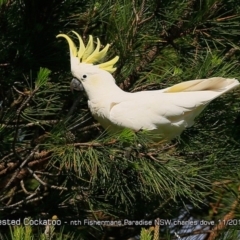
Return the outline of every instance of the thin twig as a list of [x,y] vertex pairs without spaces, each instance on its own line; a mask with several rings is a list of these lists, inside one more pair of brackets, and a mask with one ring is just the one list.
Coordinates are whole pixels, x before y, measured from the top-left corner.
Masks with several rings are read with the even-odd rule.
[[35,171],[36,174],[47,176],[55,176],[55,177],[60,175],[60,173],[58,174],[54,174],[47,172]]
[[133,11],[135,15],[135,19],[136,23],[139,21],[139,17],[137,11],[135,7],[135,0],[132,0],[132,3]]
[[[20,205],[24,203],[27,204],[33,202],[39,201],[39,200],[43,199],[43,196],[38,196],[38,197],[31,199],[27,200],[25,199],[11,205],[6,206],[3,208],[12,208]],[[37,194],[35,193],[31,195],[30,194],[29,198],[34,196]]]
[[27,168],[27,169],[31,174],[41,185],[50,187],[51,189],[64,190],[68,190],[68,189],[64,187],[54,186],[56,185],[51,185],[45,182],[37,176],[35,172],[28,167]]
[[22,159],[17,152],[15,147],[16,145],[19,129],[19,127],[20,115],[23,109],[36,93],[39,89],[37,86],[32,93],[28,96],[18,109],[16,113],[17,120],[16,123],[16,127],[13,141],[12,145],[12,149],[14,154],[16,158],[22,161]]
[[152,46],[146,54],[145,56],[140,63],[136,68],[134,72],[128,77],[120,84],[120,88],[124,89],[125,90],[132,86],[136,80],[136,76],[135,75],[140,72],[155,59],[157,55],[159,50],[159,46],[155,46],[157,45],[153,46]]
[[80,129],[77,130],[81,132],[86,131],[90,129],[95,128],[102,126],[98,123],[97,123],[95,124],[94,124],[84,127]]
[[10,185],[15,179],[19,173],[25,165],[31,158],[32,160],[32,158],[37,150],[39,146],[38,145],[36,146],[35,147],[29,155],[21,164],[18,169],[13,175],[8,183],[4,188],[5,189],[9,187]]
[[22,181],[21,179],[20,184],[22,189],[25,194],[29,195],[33,194],[30,192],[29,193],[25,187],[23,179]]
[[162,88],[162,86],[160,87],[159,85],[161,84],[157,83],[150,83],[142,86],[136,87],[130,92],[134,92],[148,90],[151,88],[149,87],[155,88],[153,87],[160,88],[158,87]]
[[7,63],[3,63],[5,64],[0,64],[0,67],[5,67],[11,64]]
[[150,20],[156,15],[154,14],[153,13],[150,17],[143,19],[140,23],[139,21],[138,25],[143,25],[141,24],[145,23]]
[[[156,224],[154,228],[154,233],[153,240],[159,240],[160,226],[159,224]],[[155,219],[159,222],[160,219],[159,218]]]
[[69,144],[69,145],[77,147],[77,146],[90,147],[103,147],[109,145],[115,144],[117,141],[118,140],[113,140],[107,143],[101,143],[91,142],[87,143],[89,142],[85,143],[77,143]]
[[12,86],[12,87],[15,91],[21,95],[26,96],[26,94],[17,89],[15,86]]
[[81,100],[82,96],[80,93],[72,105],[70,109],[67,114],[66,118],[70,117],[73,113],[75,109],[76,109],[78,104],[80,103],[80,98]]
[[143,0],[141,5],[140,10],[138,14],[139,16],[139,20],[142,18],[143,14],[145,8],[146,0]]

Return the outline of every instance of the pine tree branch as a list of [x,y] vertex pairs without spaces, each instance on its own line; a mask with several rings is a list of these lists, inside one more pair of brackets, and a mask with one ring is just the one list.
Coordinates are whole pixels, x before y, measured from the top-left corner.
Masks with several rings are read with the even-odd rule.
[[34,178],[42,185],[46,187],[48,187],[52,189],[63,190],[67,191],[68,189],[64,187],[60,187],[55,185],[49,184],[45,182],[39,177],[38,177],[34,171],[28,167],[27,168],[27,169]]
[[[7,189],[16,178],[20,172],[24,167],[28,161],[30,161],[33,157],[35,153],[39,147],[38,145],[37,145],[28,156],[28,157],[24,159],[26,160],[23,160],[18,168],[10,179],[9,181],[4,188],[5,189]],[[14,154],[16,157],[15,153]],[[21,157],[20,159],[22,160]]]
[[34,197],[39,193],[34,193],[30,195],[24,199],[13,204],[5,206],[4,208],[0,209],[1,210],[12,208],[21,207],[22,204],[27,204],[40,201],[41,200],[45,197],[41,196],[37,196],[36,198],[32,198]]
[[79,147],[102,147],[115,144],[117,141],[118,140],[112,140],[112,141],[105,143],[90,142],[84,143],[77,143],[69,144],[69,146],[73,146],[77,147],[81,146]]
[[[131,74],[131,75],[127,77],[124,81],[120,83],[120,88],[126,90],[133,86],[135,82],[136,82],[140,72],[144,70],[146,66],[147,66],[152,62],[153,62],[159,52],[159,48],[160,49],[158,45],[153,45],[155,46],[147,46],[146,45],[145,50],[147,53],[143,55],[142,59],[138,65],[135,69]],[[145,24],[149,21],[155,16],[159,7],[159,1],[156,5],[152,15],[151,16],[144,19],[142,19],[143,17],[143,12],[145,7],[146,1],[142,1],[142,3],[140,7],[140,10],[138,12],[135,6],[135,0],[132,0],[132,4],[133,10],[135,17],[129,30],[126,36],[130,36],[130,32],[132,31],[129,45],[132,46],[135,39],[140,31],[140,29],[145,22]],[[119,66],[117,70],[116,75],[121,72],[122,66]]]
[[[154,229],[154,233],[153,240],[159,240],[160,238],[160,225],[158,224],[156,225],[155,225]],[[155,221],[159,222],[160,219],[158,217]]]
[[154,60],[158,55],[160,48],[157,44],[156,46],[151,47],[143,58],[140,63],[129,77],[128,77],[121,83],[120,84],[120,88],[126,90],[130,88],[137,80],[137,75],[138,77],[139,72],[143,71],[145,67],[149,65],[150,63],[154,61]]
[[231,206],[231,210],[221,219],[220,219],[218,223],[212,230],[207,240],[214,240],[218,237],[219,233],[225,229],[228,225],[229,220],[233,219],[235,216],[236,209],[239,204],[240,200],[240,185],[238,188],[238,195],[237,199],[233,202]]
[[26,195],[30,195],[34,193],[29,192],[25,187],[24,182],[22,179],[20,182],[20,185],[22,189]]
[[99,128],[101,125],[98,123],[97,123],[90,125],[79,129],[76,131],[82,132],[95,128]]
[[14,154],[17,160],[18,158],[21,162],[22,160],[22,159],[19,155],[16,150],[16,144],[19,132],[19,126],[20,116],[23,109],[33,97],[39,89],[40,88],[36,87],[23,102],[19,108],[18,108],[16,112],[16,116],[17,120],[16,121],[16,125],[14,137],[12,145],[12,149]]
[[9,63],[3,63],[5,64],[0,64],[0,67],[4,67],[9,66]]

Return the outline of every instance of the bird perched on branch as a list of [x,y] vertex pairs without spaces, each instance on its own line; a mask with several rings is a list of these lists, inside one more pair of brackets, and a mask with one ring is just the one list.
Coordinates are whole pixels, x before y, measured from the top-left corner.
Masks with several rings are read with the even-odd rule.
[[[187,81],[175,85],[161,90],[143,91],[133,93],[125,92],[117,86],[112,74],[117,69],[113,66],[118,60],[118,56],[104,63],[100,63],[106,55],[109,48],[109,43],[100,51],[100,42],[97,37],[97,47],[94,48],[93,36],[89,36],[89,41],[85,47],[82,39],[79,34],[73,31],[77,37],[79,42],[79,47],[77,48],[71,38],[64,34],[60,34],[56,37],[64,37],[68,42],[70,50],[71,70],[72,74],[75,78],[73,84],[78,90],[81,83],[88,97],[88,105],[93,116],[104,128],[110,131],[117,131],[121,129],[126,128],[136,131],[143,130],[147,130],[157,138],[161,139],[170,140],[181,134],[186,127],[191,127],[194,123],[194,119],[198,116],[211,101],[239,85],[239,81],[236,79],[217,77]],[[79,80],[79,87],[75,82]]]

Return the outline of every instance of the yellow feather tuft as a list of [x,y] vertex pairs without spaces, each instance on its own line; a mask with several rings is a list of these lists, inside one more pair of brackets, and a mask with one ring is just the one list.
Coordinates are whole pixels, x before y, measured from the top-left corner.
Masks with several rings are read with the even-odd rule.
[[84,53],[86,50],[85,46],[81,37],[77,32],[73,31],[72,32],[78,37],[79,43],[79,45],[82,47],[79,47],[78,54],[77,56],[80,60],[82,58]]
[[89,40],[84,53],[83,56],[83,62],[85,62],[85,61],[88,57],[89,56],[91,55],[94,50],[94,47],[93,38],[91,34],[89,37]]
[[[77,57],[76,61],[78,57],[80,63],[84,63],[93,64],[97,62],[99,62],[105,57],[110,46],[108,43],[100,52],[100,48],[101,44],[99,39],[97,37],[97,45],[95,49],[94,48],[93,38],[90,34],[89,39],[86,48],[81,37],[77,32],[73,31],[72,32],[77,36],[79,42],[79,46],[78,50],[77,48],[72,40],[69,36],[65,34],[60,34],[56,36],[59,37],[64,37],[67,41],[69,45],[70,53],[71,57]],[[97,66],[101,69],[102,69],[111,73],[115,71],[117,69],[112,66],[118,61],[119,57],[117,56],[112,59],[106,62],[98,64]]]
[[66,34],[60,34],[56,36],[57,38],[60,37],[64,37],[68,42],[71,56],[72,56],[76,57],[77,55],[77,50],[76,46],[72,40],[73,39],[69,38]]
[[98,65],[101,69],[105,69],[107,71],[111,73],[115,71],[116,69],[117,68],[113,68],[113,65],[119,60],[119,56],[115,56],[114,58],[104,63],[102,63]]

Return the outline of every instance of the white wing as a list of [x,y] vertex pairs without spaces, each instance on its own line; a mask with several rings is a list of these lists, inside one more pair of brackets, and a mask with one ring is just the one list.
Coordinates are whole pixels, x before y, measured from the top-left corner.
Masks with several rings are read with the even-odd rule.
[[117,102],[113,102],[110,111],[110,121],[117,125],[124,127],[130,128],[135,130],[144,129],[151,130],[156,129],[160,126],[162,127],[175,124],[182,124],[184,120],[186,127],[192,125],[193,117],[189,117],[196,111],[199,115],[200,108],[202,112],[204,106],[208,103],[208,96],[203,97],[203,99],[199,99],[200,94],[192,93],[164,93],[156,91],[147,91],[145,92],[133,93],[125,100]]
[[[239,83],[236,79],[211,78],[213,79],[201,80],[197,80],[186,82],[164,90],[150,91],[146,91],[128,94],[120,101],[113,101],[111,105],[109,120],[114,124],[119,126],[136,130],[144,129],[147,130],[155,130],[153,131],[160,134],[166,138],[173,138],[180,134],[185,128],[193,125],[195,117],[199,115],[208,104],[212,100],[239,84]],[[221,82],[221,80],[224,82],[217,87],[215,83],[217,82]],[[176,92],[179,88],[180,92]]]

